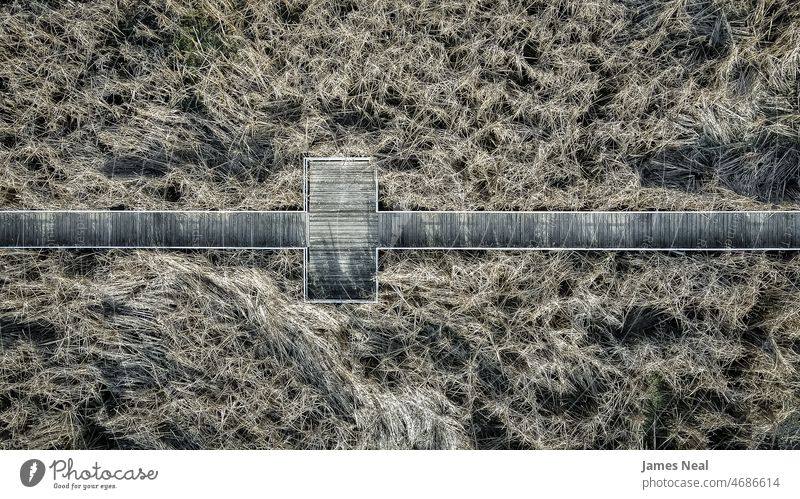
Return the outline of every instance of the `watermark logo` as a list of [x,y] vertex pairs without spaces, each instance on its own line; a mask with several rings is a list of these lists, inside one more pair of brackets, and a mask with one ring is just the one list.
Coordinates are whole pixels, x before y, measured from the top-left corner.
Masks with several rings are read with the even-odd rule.
[[27,487],[33,487],[39,484],[43,478],[45,473],[45,466],[43,462],[37,459],[31,459],[24,462],[20,469],[20,479],[23,485]]
[[91,467],[85,468],[75,464],[72,458],[53,460],[47,467],[41,460],[31,459],[24,462],[20,468],[20,481],[26,487],[35,487],[42,481],[48,469],[52,472],[52,488],[57,489],[84,490],[103,490],[116,489],[120,483],[136,481],[155,481],[158,477],[159,471],[154,469],[134,468],[107,468],[95,461]]

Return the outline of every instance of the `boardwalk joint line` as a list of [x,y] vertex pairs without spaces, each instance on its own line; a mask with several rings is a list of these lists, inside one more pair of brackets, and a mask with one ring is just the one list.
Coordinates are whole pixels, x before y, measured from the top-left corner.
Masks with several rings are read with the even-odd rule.
[[14,210],[0,211],[0,247],[29,248],[299,249],[304,251],[304,299],[309,302],[336,303],[374,303],[377,299],[378,251],[405,249],[679,251],[800,250],[800,211],[736,211],[516,212],[379,211],[377,173],[371,157],[309,157],[304,159],[304,211],[91,211]]

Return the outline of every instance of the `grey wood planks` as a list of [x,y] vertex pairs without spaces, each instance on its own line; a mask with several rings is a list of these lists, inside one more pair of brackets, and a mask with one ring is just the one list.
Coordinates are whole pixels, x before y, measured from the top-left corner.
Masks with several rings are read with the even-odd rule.
[[308,235],[308,246],[306,252],[306,299],[310,301],[361,302],[375,301],[377,292],[377,198],[375,170],[368,158],[335,159],[323,158],[310,158],[306,160]]
[[378,212],[376,171],[369,158],[305,158],[305,210],[301,212],[189,211],[0,211],[0,247],[33,248],[136,248],[305,249],[305,300],[324,302],[371,302],[377,299],[377,249],[541,249],[564,250],[675,250],[698,251],[727,250],[800,250],[800,211],[699,212]]
[[198,212],[158,211],[0,211],[0,247],[38,248],[51,247],[82,248],[299,248],[305,247],[305,214],[301,212],[224,212],[220,211]]
[[388,249],[418,248],[435,249],[457,249],[462,248],[485,249],[529,249],[662,250],[779,250],[800,249],[800,212],[770,212],[408,212],[379,212],[380,247]]

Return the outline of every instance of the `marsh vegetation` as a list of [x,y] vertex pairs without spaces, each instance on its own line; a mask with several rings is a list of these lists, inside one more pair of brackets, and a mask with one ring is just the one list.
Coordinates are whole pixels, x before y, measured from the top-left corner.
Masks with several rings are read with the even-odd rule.
[[[0,208],[185,209],[294,209],[302,207],[302,155],[373,155],[378,161],[384,209],[795,209],[799,202],[800,9],[789,0],[409,1],[31,1],[0,2]],[[397,252],[382,254],[378,305],[332,306],[302,304],[302,255],[294,252],[5,251],[0,254],[0,448],[794,448],[800,447],[800,259],[794,254]]]

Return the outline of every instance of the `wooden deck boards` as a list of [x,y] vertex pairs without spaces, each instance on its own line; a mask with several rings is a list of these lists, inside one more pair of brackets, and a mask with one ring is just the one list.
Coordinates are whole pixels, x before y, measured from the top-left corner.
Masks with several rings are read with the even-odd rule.
[[367,158],[354,159],[307,159],[307,194],[308,246],[306,252],[306,299],[310,301],[376,301],[377,260],[376,252],[377,240],[377,197],[374,167]]
[[529,249],[662,250],[779,250],[800,249],[800,212],[775,212],[491,212],[379,212],[380,247],[390,249],[416,248],[437,249]]
[[371,302],[377,299],[377,249],[516,249],[713,251],[726,250],[800,250],[800,211],[726,212],[377,212],[376,172],[368,158],[307,158],[305,212],[145,211],[0,211],[0,247],[29,248],[200,248],[245,249],[301,248],[305,250],[305,294],[308,301],[337,302]]
[[0,211],[0,247],[36,248],[49,247],[88,248],[245,248],[263,249],[272,248],[305,248],[305,212],[224,212],[220,211],[198,212],[156,211]]
[[318,251],[361,250],[368,248],[425,248],[454,249],[463,248],[648,249],[725,250],[800,249],[800,212],[528,212],[524,213],[444,212],[383,212],[367,211],[374,199],[364,183],[360,186],[349,183],[344,190],[314,190],[324,199],[310,201],[309,226],[313,228],[306,238],[306,214],[302,212],[166,212],[108,211],[0,211],[0,247],[38,248],[45,247],[99,248],[108,247],[159,248],[308,248]]

